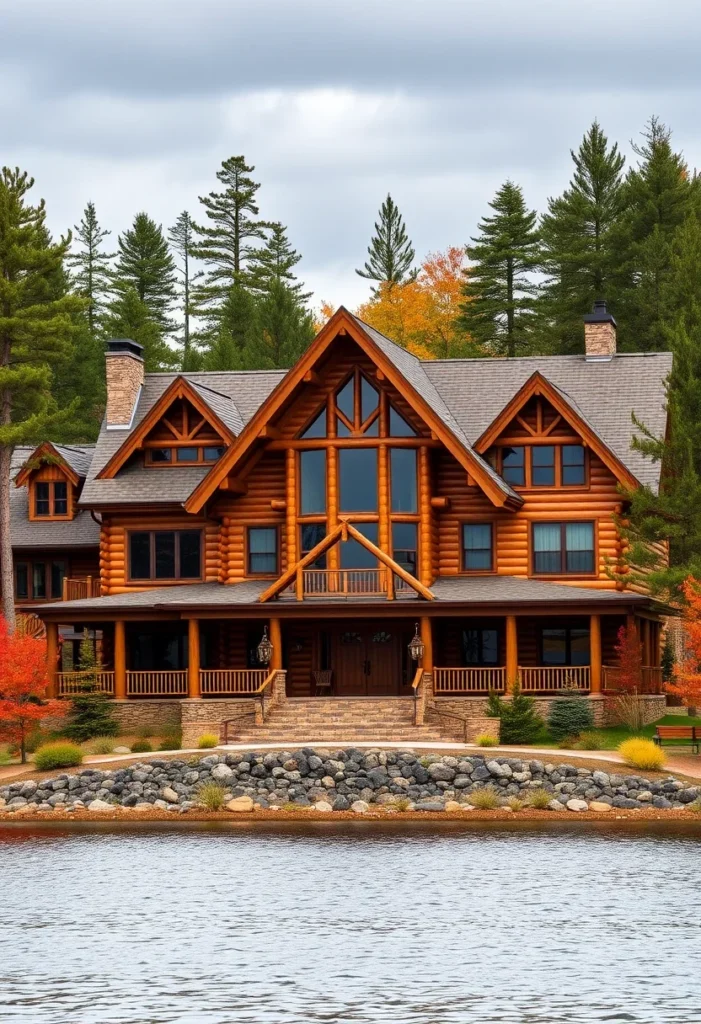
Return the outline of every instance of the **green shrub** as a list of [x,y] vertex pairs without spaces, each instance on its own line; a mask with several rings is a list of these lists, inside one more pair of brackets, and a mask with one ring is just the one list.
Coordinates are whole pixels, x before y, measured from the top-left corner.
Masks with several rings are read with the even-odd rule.
[[697,798],[691,803],[687,805],[687,809],[695,813],[701,813],[701,798]]
[[152,752],[153,748],[150,742],[144,739],[133,742],[131,749],[131,753],[137,753]]
[[493,785],[488,785],[472,791],[469,795],[469,800],[471,805],[478,809],[494,809],[498,807],[500,803],[499,794]]
[[9,752],[5,750],[0,750],[0,766],[9,765],[12,759]]
[[157,734],[157,730],[152,726],[147,725],[142,727],[137,730],[136,734],[139,739],[143,739],[147,740],[153,738]]
[[481,734],[476,737],[476,744],[480,747],[487,748],[497,746],[498,742],[496,738],[489,734]]
[[111,698],[99,688],[99,674],[101,667],[95,652],[94,643],[85,629],[80,646],[79,669],[83,673],[80,692],[71,696],[67,724],[64,730],[66,736],[77,742],[83,742],[97,736],[116,736],[119,732],[119,726],[114,714]]
[[587,730],[581,733],[574,745],[574,749],[581,750],[593,750],[593,751],[606,749],[606,741],[604,736],[600,732]]
[[91,745],[90,750],[92,754],[99,755],[104,755],[112,753],[115,745],[113,738],[107,737],[97,737]]
[[220,810],[224,804],[224,799],[227,794],[227,790],[221,785],[215,782],[205,782],[199,788],[197,792],[199,803],[207,809],[213,811]]
[[37,749],[34,760],[35,766],[38,770],[44,771],[59,768],[76,766],[81,764],[83,760],[83,753],[80,747],[70,742],[55,742],[43,746]]
[[558,742],[557,745],[559,749],[566,750],[570,750],[575,749],[575,746],[578,739],[574,736],[568,736],[570,735],[562,737]]
[[535,809],[547,809],[549,804],[554,799],[554,794],[543,787],[531,789],[526,798],[527,805]]
[[496,692],[490,692],[488,700],[487,716],[500,718],[500,744],[528,744],[536,740],[543,726],[543,719],[536,713],[536,699],[523,695],[520,684],[517,680],[513,686],[511,700],[502,699]]
[[554,699],[550,706],[548,717],[548,728],[552,736],[557,740],[561,739],[567,736],[577,737],[586,731],[592,731],[594,724],[592,708],[589,699],[580,693],[571,691]]
[[179,731],[172,731],[174,732],[165,734],[159,746],[159,750],[163,751],[178,750],[182,747],[182,733]]
[[219,740],[217,736],[212,733],[207,733],[200,736],[197,744],[199,749],[210,749],[218,746]]

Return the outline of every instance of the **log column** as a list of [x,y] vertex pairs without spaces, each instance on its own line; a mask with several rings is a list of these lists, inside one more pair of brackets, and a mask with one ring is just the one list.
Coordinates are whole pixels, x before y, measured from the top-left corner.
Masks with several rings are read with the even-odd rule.
[[602,687],[602,655],[601,632],[601,619],[600,615],[590,615],[590,696],[600,696]]
[[282,669],[282,643],[281,624],[279,618],[271,618],[269,622],[269,636],[273,649],[269,667],[270,671],[278,670]]
[[57,677],[56,679],[58,656],[58,623],[54,622],[46,622],[47,646],[47,665],[48,677],[47,696],[54,699],[57,695]]
[[[334,445],[326,447],[327,497],[327,533],[331,532],[338,524],[338,450]],[[327,569],[337,571],[340,567],[340,548],[338,544],[334,544],[326,553]]]
[[293,566],[297,561],[297,493],[297,478],[296,455],[294,449],[288,449],[286,455],[286,502],[287,568]]
[[506,691],[511,693],[518,676],[518,639],[517,620],[515,615],[507,615],[505,620],[506,624]]
[[427,616],[422,616],[420,622],[421,639],[424,645],[424,653],[422,661],[422,666],[425,672],[434,673],[433,639],[432,622],[431,618]]
[[419,578],[421,583],[428,587],[433,583],[432,569],[432,554],[431,547],[432,519],[429,451],[428,447],[422,446],[418,451],[419,509],[420,513],[419,536]]
[[126,673],[126,641],[125,624],[124,620],[116,620],[114,624],[114,695],[115,699],[125,700],[127,696]]
[[378,511],[379,515],[378,532],[378,547],[386,553],[390,553],[391,549],[390,532],[390,509],[389,486],[389,453],[387,444],[380,444],[378,450]]
[[201,698],[200,675],[200,629],[199,620],[195,618],[188,619],[188,698]]

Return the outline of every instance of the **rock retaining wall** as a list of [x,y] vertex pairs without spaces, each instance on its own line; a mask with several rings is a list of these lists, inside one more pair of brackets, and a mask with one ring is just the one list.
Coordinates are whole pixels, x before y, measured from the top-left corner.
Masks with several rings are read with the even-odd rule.
[[419,755],[411,751],[306,749],[299,752],[211,754],[186,761],[158,759],[109,771],[91,768],[38,781],[22,780],[0,787],[0,811],[10,813],[33,808],[47,811],[55,807],[104,811],[115,805],[140,809],[155,807],[183,813],[197,806],[201,785],[217,781],[226,790],[226,800],[239,803],[231,809],[317,806],[318,810],[367,810],[371,804],[395,805],[404,810],[449,811],[472,805],[473,794],[490,786],[501,804],[513,797],[527,801],[534,790],[545,790],[551,798],[548,805],[552,811],[622,808],[683,808],[699,798],[701,788],[670,778],[654,781],[638,775],[595,771],[566,764],[503,757]]

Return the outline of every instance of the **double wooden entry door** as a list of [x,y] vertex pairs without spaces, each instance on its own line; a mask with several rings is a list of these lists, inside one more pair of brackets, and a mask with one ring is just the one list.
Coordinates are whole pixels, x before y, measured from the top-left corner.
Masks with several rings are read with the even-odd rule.
[[404,632],[401,628],[361,626],[348,628],[344,626],[334,630],[332,637],[331,663],[334,675],[334,691],[337,696],[393,696],[408,692],[403,675],[403,654],[402,645]]

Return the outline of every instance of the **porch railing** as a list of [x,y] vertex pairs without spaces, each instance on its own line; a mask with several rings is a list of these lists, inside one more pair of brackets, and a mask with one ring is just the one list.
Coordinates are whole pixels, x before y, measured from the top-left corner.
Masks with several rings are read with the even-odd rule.
[[62,600],[67,601],[79,600],[88,598],[101,596],[101,585],[99,577],[94,577],[90,576],[85,578],[64,578],[63,583]]
[[114,671],[102,670],[96,673],[83,671],[56,672],[57,691],[59,698],[81,693],[87,679],[96,679],[98,689],[110,695],[114,695]]
[[171,670],[169,671],[127,671],[126,676],[127,696],[185,696],[188,690],[187,675],[187,670]]
[[[640,684],[637,688],[638,692],[644,694],[660,694],[663,690],[662,667],[644,666],[641,670]],[[621,688],[620,678],[621,672],[619,666],[602,666],[602,682],[604,690],[617,690]]]
[[317,569],[305,569],[300,571],[300,578],[287,589],[286,593],[304,597],[310,597],[370,595],[375,596],[387,594],[389,586],[393,586],[395,594],[415,595],[415,591],[407,582],[394,574],[386,567],[371,569],[341,569],[337,570]]
[[257,692],[264,682],[268,674],[268,669],[208,669],[200,671],[201,695],[242,694],[249,695]]
[[475,667],[464,667],[462,668],[434,668],[434,695],[484,694],[492,690],[499,692],[504,692],[506,681],[506,669],[502,667],[487,668]]
[[519,675],[522,692],[556,692],[564,688],[576,689],[584,692],[590,690],[590,666],[564,666],[558,667],[544,666],[536,667],[519,667]]

